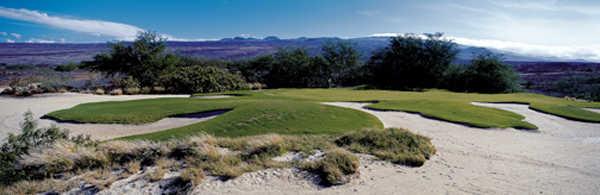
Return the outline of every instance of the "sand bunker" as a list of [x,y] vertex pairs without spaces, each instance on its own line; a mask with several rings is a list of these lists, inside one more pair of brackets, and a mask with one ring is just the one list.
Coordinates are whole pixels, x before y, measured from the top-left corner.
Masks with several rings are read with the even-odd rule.
[[79,134],[90,135],[93,139],[102,140],[106,140],[121,137],[155,132],[173,128],[181,127],[208,120],[216,117],[221,114],[225,113],[227,111],[212,111],[210,112],[205,112],[173,117],[164,118],[158,121],[150,123],[138,125],[112,124],[86,124],[68,123],[58,122],[57,126],[68,129],[72,133],[76,135]]
[[[360,110],[372,114],[381,120],[386,127],[401,127],[429,137],[439,152],[421,167],[411,168],[374,160],[361,156],[360,175],[348,184],[326,188],[313,185],[304,173],[289,169],[272,169],[246,174],[226,182],[210,180],[197,187],[194,192],[202,194],[310,194],[316,193],[335,194],[478,194],[598,194],[600,190],[600,135],[600,124],[578,122],[530,110],[526,105],[506,104],[473,103],[474,105],[492,107],[511,111],[525,116],[525,120],[539,127],[539,131],[526,131],[511,129],[481,129],[425,118],[417,114],[368,110],[363,108],[364,103],[327,103],[326,104]],[[56,97],[22,100],[1,98],[0,103],[3,109],[0,126],[18,127],[19,116],[29,107],[38,117],[50,111],[71,107],[80,103],[95,101],[118,100],[121,96],[98,96],[78,94],[64,94]],[[186,122],[175,122],[179,124]]]
[[194,96],[191,98],[200,99],[217,99],[230,98],[235,96],[227,95],[214,95],[212,96]]
[[586,110],[593,112],[600,113],[600,109],[596,108],[583,108]]
[[312,194],[316,193],[331,194],[597,194],[600,188],[600,142],[589,141],[600,137],[600,124],[591,124],[572,121],[533,111],[522,105],[502,104],[485,105],[513,111],[526,116],[525,120],[541,128],[536,132],[508,129],[481,129],[425,118],[419,115],[400,112],[389,112],[368,110],[363,108],[366,104],[358,103],[342,103],[338,102],[325,104],[360,110],[374,115],[382,121],[386,127],[396,127],[405,128],[431,138],[438,151],[424,166],[417,168],[396,165],[361,157],[360,175],[349,184],[327,188],[322,188],[311,183],[303,173],[288,169],[271,169],[253,173],[248,173],[227,182],[209,181],[193,191],[202,194]]
[[[29,111],[33,112],[35,118],[38,118],[50,112],[57,110],[69,108],[82,103],[108,101],[118,101],[153,98],[172,97],[186,98],[190,95],[124,95],[118,96],[98,95],[74,93],[60,93],[58,94],[45,94],[24,98],[17,98],[5,96],[0,96],[0,140],[4,140],[8,133],[16,133],[20,131],[19,125],[23,119],[23,113],[29,110]],[[58,124],[52,120],[38,120],[40,127],[46,127],[56,123],[59,127],[72,124]],[[92,129],[88,129],[87,132],[97,132]],[[75,130],[71,130],[77,133],[81,131]]]

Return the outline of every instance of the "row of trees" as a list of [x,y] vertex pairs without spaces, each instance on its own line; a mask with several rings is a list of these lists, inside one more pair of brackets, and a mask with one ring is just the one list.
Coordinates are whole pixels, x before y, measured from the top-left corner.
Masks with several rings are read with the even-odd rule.
[[134,80],[141,86],[164,86],[169,92],[184,93],[213,92],[246,88],[247,82],[263,84],[270,88],[292,88],[313,87],[324,88],[367,84],[379,88],[409,90],[416,90],[428,88],[444,88],[448,90],[491,93],[500,92],[510,92],[518,90],[518,77],[509,65],[503,64],[498,57],[490,54],[480,55],[467,65],[452,65],[458,52],[456,44],[439,34],[397,36],[391,39],[388,46],[374,53],[365,64],[360,61],[359,53],[351,43],[343,41],[329,42],[322,46],[320,55],[312,56],[303,48],[289,48],[281,49],[273,54],[261,56],[249,60],[232,62],[218,61],[208,61],[182,57],[166,52],[165,40],[155,33],[146,32],[139,35],[137,40],[130,44],[117,43],[112,45],[112,52],[95,56],[94,60],[84,63],[85,67],[114,76],[127,75],[130,80]]
[[361,65],[359,61],[359,54],[349,42],[330,42],[323,45],[322,50],[322,55],[316,56],[310,56],[305,49],[297,48],[289,48],[281,49],[277,52],[271,55],[262,56],[246,61],[231,63],[230,69],[241,72],[248,81],[262,83],[271,88],[302,87],[317,87],[322,88],[343,86],[359,84],[357,78]]
[[510,66],[503,63],[499,57],[490,53],[481,54],[473,59],[471,63],[466,65],[453,65],[458,51],[455,43],[442,37],[441,33],[436,34],[428,34],[424,37],[417,35],[410,35],[395,37],[391,39],[389,46],[375,53],[370,59],[367,65],[370,71],[371,83],[380,88],[411,90],[429,88],[443,88],[456,91],[481,92],[487,93],[512,92],[519,90],[518,76]]

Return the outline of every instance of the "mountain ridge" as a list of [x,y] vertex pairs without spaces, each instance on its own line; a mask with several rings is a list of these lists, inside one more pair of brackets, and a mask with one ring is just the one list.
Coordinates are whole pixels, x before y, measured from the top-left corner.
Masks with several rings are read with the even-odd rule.
[[[264,38],[240,37],[226,38],[218,40],[200,41],[168,41],[167,46],[172,52],[186,56],[198,57],[210,59],[239,60],[272,53],[276,52],[280,48],[293,48],[298,47],[307,49],[311,55],[317,55],[320,51],[321,45],[329,41],[344,40],[352,42],[361,55],[361,60],[368,60],[368,57],[375,51],[388,45],[390,37],[363,37],[346,39],[335,37],[324,37],[310,38],[304,37],[289,39],[281,39],[275,36],[269,36]],[[54,65],[72,62],[78,62],[87,60],[91,60],[94,55],[108,51],[108,47],[107,43],[2,43],[0,46],[0,64],[17,64]],[[465,45],[458,45],[459,51],[456,62],[461,63],[471,60],[475,56],[486,51],[501,55],[505,61],[532,62],[555,62],[559,61],[576,62],[586,62],[582,60],[567,60],[558,58],[530,56],[516,53],[481,47],[477,47]]]

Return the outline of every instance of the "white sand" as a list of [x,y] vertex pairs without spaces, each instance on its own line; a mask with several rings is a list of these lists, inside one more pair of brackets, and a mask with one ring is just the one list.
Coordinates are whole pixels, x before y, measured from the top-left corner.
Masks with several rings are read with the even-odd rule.
[[202,99],[220,99],[234,97],[230,95],[213,95],[211,96],[195,96],[191,98]]
[[[424,118],[418,115],[399,112],[383,112],[363,109],[361,103],[329,103],[327,104],[361,110],[372,114],[379,118],[386,127],[401,127],[429,137],[439,152],[421,168],[411,168],[374,160],[361,156],[360,175],[349,184],[327,188],[321,188],[311,182],[310,175],[289,169],[272,169],[246,174],[227,182],[209,181],[195,188],[194,192],[202,194],[340,194],[354,193],[363,194],[558,194],[600,194],[600,124],[594,124],[571,121],[561,118],[529,110],[527,106],[511,104],[494,104],[472,103],[476,105],[494,107],[515,112],[526,116],[525,120],[541,128],[536,132],[532,132],[509,129],[480,129]],[[62,94],[23,99],[0,98],[0,124],[2,128],[16,131],[23,112],[29,109],[39,116],[54,110],[67,108],[85,102],[160,97],[164,96],[99,96],[79,94]],[[44,120],[41,124],[48,125],[49,121]]]
[[74,135],[82,134],[86,135],[90,135],[92,139],[101,140],[106,140],[121,137],[155,132],[173,128],[185,126],[204,121],[214,118],[215,116],[200,118],[165,118],[158,121],[146,124],[136,125],[112,124],[84,124],[62,123],[57,123],[57,126],[67,129]]
[[600,113],[600,109],[596,108],[583,108],[585,109],[592,112]]
[[[19,125],[23,119],[23,114],[28,110],[33,111],[34,117],[38,118],[52,111],[69,108],[82,103],[106,101],[117,101],[166,97],[190,97],[187,95],[126,95],[118,96],[98,95],[74,93],[64,93],[62,94],[46,94],[23,98],[17,98],[5,96],[0,96],[0,140],[4,140],[9,132],[15,133],[21,130]],[[60,123],[58,127],[68,127],[72,132],[77,133],[92,134],[92,136],[101,139],[109,138],[117,133],[124,135],[131,135],[131,132],[124,131],[122,132],[116,132],[120,128],[118,125],[107,129],[107,132],[97,131],[102,129],[86,128],[86,125],[77,127],[75,124],[68,124]],[[164,121],[160,121],[155,124],[150,124],[144,125],[146,131],[150,131],[176,125],[194,123],[189,121],[191,119],[178,119],[175,121],[168,120]],[[39,120],[39,127],[49,126],[57,123],[50,120]]]
[[418,115],[399,112],[385,112],[362,109],[365,104],[355,103],[326,103],[330,105],[346,107],[361,110],[375,115],[388,127],[400,127],[430,137],[437,150],[437,154],[422,167],[416,168],[394,165],[389,163],[361,158],[360,176],[348,184],[329,188],[320,188],[306,179],[304,174],[288,169],[269,170],[245,174],[238,178],[226,182],[210,181],[196,188],[195,192],[199,194],[346,194],[352,193],[361,194],[596,194],[600,193],[600,141],[591,141],[600,139],[600,124],[591,124],[571,121],[529,110],[527,106],[510,104],[477,104],[509,110],[526,116],[526,120],[540,127],[539,132],[532,132],[509,129],[480,129],[424,118]]

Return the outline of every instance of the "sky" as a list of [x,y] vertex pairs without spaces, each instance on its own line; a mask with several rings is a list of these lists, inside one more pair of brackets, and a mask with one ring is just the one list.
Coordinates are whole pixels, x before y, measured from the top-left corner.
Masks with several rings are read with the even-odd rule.
[[113,0],[82,1],[78,0],[0,0],[0,42],[56,42],[60,43],[101,42],[120,40],[132,40],[138,31],[150,30],[160,33],[171,40],[182,41],[197,41],[239,36],[260,38],[273,35],[283,38],[312,37],[336,37],[347,38],[371,36],[396,35],[407,33],[426,33],[441,32],[458,43],[504,50],[533,55],[600,61],[600,0],[530,0],[526,1],[514,0],[244,0],[171,0],[167,1]]

